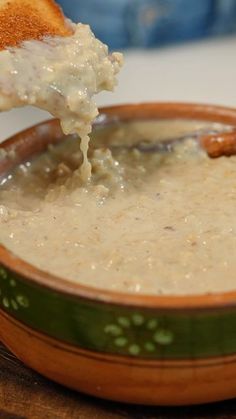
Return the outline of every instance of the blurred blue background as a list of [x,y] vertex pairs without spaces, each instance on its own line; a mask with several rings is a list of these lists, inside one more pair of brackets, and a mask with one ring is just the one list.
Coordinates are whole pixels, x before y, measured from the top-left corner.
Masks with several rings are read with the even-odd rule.
[[58,0],[66,15],[72,19],[72,20],[90,24],[95,34],[112,49],[134,47],[152,47],[166,45],[172,43],[197,39],[217,35],[228,34],[236,32],[236,0]]

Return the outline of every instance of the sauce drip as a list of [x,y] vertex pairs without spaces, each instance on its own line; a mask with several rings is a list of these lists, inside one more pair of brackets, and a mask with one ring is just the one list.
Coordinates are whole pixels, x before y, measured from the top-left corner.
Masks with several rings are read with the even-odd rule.
[[64,37],[48,37],[41,41],[33,40],[24,42],[19,48],[15,47],[0,52],[0,110],[4,111],[16,107],[31,105],[46,110],[61,121],[62,128],[65,134],[78,134],[81,139],[81,146],[84,162],[81,168],[81,174],[83,181],[87,181],[91,176],[91,169],[87,156],[89,137],[92,127],[92,122],[98,114],[98,109],[92,97],[103,90],[113,90],[116,84],[116,76],[122,65],[122,55],[118,53],[109,54],[107,46],[98,40],[87,25],[73,25],[74,32],[72,36]]

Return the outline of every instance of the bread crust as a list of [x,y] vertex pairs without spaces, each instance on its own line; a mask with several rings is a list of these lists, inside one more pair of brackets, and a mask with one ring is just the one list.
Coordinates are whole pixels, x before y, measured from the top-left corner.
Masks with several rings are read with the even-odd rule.
[[24,41],[32,39],[38,40],[43,38],[45,36],[67,36],[71,34],[72,30],[69,26],[61,9],[53,0],[39,0],[35,1],[29,0],[0,0],[0,51],[9,47],[17,46]]

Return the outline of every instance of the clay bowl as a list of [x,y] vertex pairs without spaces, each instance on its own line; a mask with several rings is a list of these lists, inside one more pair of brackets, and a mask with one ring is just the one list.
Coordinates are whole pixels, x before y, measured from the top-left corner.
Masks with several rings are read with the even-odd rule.
[[[0,338],[9,349],[27,365],[47,377],[71,388],[96,396],[113,400],[142,404],[177,405],[210,402],[236,397],[236,292],[198,296],[169,297],[165,296],[142,296],[121,294],[99,290],[72,283],[41,271],[18,258],[0,245]],[[107,123],[117,120],[168,118],[184,118],[219,122],[236,125],[236,110],[227,108],[185,104],[144,104],[121,106],[101,109]],[[49,143],[61,141],[62,135],[58,122],[54,120],[40,124],[17,135],[1,145],[1,149],[12,152],[10,158],[2,157],[0,164],[0,174],[4,175],[19,163],[44,150]],[[100,117],[97,124],[105,120]]]

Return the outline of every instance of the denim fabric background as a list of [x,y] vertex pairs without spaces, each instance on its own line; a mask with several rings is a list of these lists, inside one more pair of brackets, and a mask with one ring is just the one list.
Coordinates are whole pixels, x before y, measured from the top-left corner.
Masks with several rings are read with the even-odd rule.
[[95,34],[112,48],[143,47],[148,47],[159,46],[171,43],[195,39],[205,36],[236,32],[236,0],[58,0],[67,16],[76,21],[90,24]]

